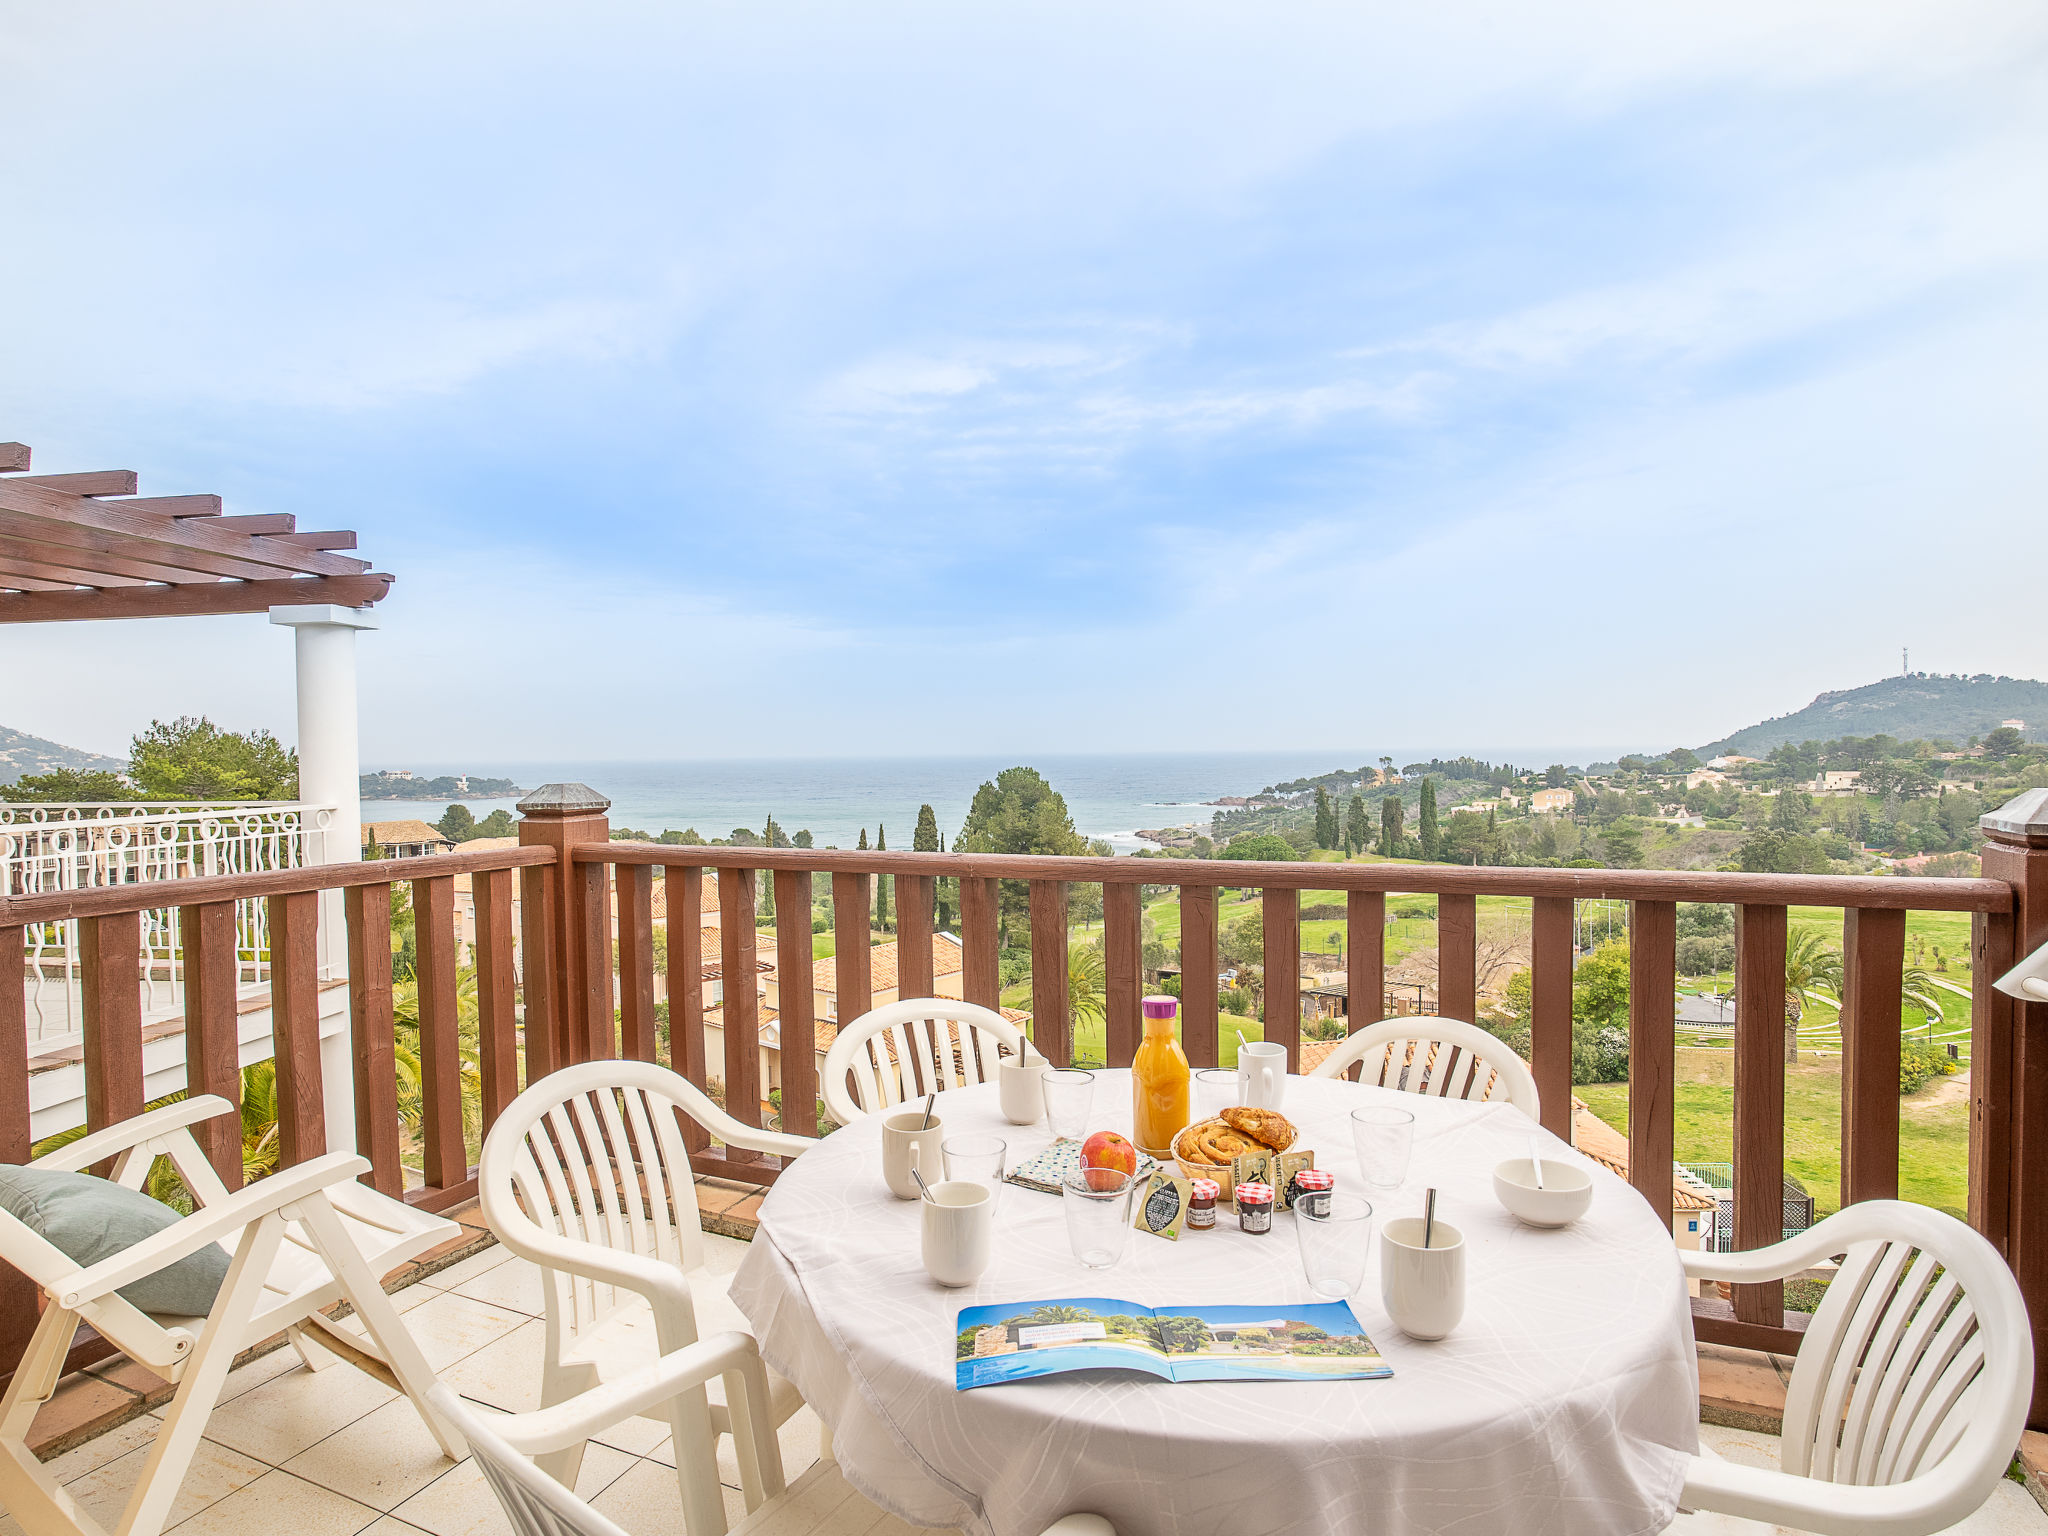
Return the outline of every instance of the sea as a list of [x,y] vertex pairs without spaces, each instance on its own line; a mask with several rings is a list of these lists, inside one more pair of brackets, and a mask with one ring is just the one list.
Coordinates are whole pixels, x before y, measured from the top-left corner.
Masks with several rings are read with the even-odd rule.
[[[976,788],[1005,768],[1028,762],[1063,796],[1078,832],[1126,854],[1146,845],[1136,832],[1187,825],[1206,832],[1218,798],[1251,795],[1272,784],[1375,762],[1384,753],[1400,764],[1466,754],[1468,749],[1286,750],[1222,753],[1050,754],[868,758],[790,758],[656,761],[377,761],[365,769],[406,768],[423,777],[465,774],[509,779],[528,792],[550,782],[583,782],[612,800],[611,825],[652,833],[693,828],[706,839],[728,837],[736,827],[760,831],[769,815],[789,834],[809,829],[817,846],[855,847],[864,829],[871,845],[885,831],[892,849],[909,849],[920,805],[930,803],[949,847],[963,824]],[[1472,757],[1527,766],[1601,761],[1635,748],[1600,745],[1470,749]],[[437,820],[445,804],[421,801],[365,801],[366,820],[410,814]],[[464,801],[478,818],[517,801],[506,799]]]

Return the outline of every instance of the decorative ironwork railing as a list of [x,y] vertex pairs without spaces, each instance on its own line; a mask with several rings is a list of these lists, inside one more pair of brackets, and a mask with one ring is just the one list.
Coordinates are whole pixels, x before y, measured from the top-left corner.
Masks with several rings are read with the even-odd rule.
[[[293,802],[152,802],[0,805],[0,896],[16,899],[92,888],[292,869],[325,862],[330,806]],[[75,919],[30,924],[25,931],[28,1039],[41,1050],[70,1042],[83,1030],[83,964]],[[165,1016],[183,1005],[178,911],[174,906],[143,911],[139,978],[144,1016]],[[235,904],[236,985],[260,983],[268,977],[269,939],[264,902],[248,899]]]

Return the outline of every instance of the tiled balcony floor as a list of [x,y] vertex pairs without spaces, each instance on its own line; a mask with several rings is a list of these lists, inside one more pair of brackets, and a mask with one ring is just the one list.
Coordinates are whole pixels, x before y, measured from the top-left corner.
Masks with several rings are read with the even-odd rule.
[[[510,1528],[470,1462],[450,1463],[400,1396],[341,1363],[314,1374],[286,1347],[233,1371],[172,1518],[181,1536],[350,1536],[506,1536]],[[434,1369],[465,1396],[497,1410],[520,1411],[539,1406],[542,1298],[536,1269],[493,1245],[400,1290],[394,1297]],[[682,1526],[666,1425],[644,1418],[605,1434],[586,1454],[578,1491],[635,1536],[675,1536]],[[151,1413],[119,1425],[56,1456],[51,1465],[95,1519],[111,1525],[131,1490],[160,1420]],[[2005,1482],[1985,1509],[1954,1529],[1961,1536],[2048,1536],[2048,1516],[2020,1483]],[[1703,1425],[1701,1439],[1729,1460],[1775,1464],[1779,1442],[1768,1434]],[[818,1423],[806,1409],[784,1426],[780,1441],[791,1482],[816,1460]],[[1742,1521],[1682,1521],[1676,1533],[1762,1536],[1769,1528]],[[745,1254],[743,1241],[708,1234],[712,1269],[728,1273]],[[728,1439],[720,1461],[730,1517],[736,1525],[743,1513]],[[877,1536],[900,1536],[912,1528],[878,1514]],[[0,1515],[0,1536],[20,1536],[14,1520]]]

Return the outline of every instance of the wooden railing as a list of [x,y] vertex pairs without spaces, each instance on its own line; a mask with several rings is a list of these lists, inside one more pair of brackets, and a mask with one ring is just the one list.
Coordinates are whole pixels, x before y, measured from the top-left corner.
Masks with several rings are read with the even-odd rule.
[[[481,1109],[486,1128],[523,1083],[581,1059],[658,1056],[654,880],[665,884],[669,1066],[708,1089],[701,904],[705,871],[717,871],[726,1110],[747,1124],[763,1119],[759,1051],[730,1046],[759,1037],[755,920],[766,875],[777,933],[782,1128],[815,1132],[813,903],[819,880],[829,880],[836,933],[833,977],[840,1020],[857,1018],[873,1001],[869,922],[877,876],[894,882],[901,996],[930,995],[937,882],[957,888],[965,1000],[1000,1005],[1001,882],[1026,884],[1035,1043],[1053,1061],[1072,1060],[1075,1034],[1067,990],[1070,886],[1101,884],[1106,974],[1104,1049],[1109,1065],[1129,1064],[1140,1034],[1142,887],[1178,891],[1185,1049],[1197,1067],[1217,1062],[1218,892],[1257,889],[1268,955],[1264,1035],[1300,1063],[1299,892],[1342,891],[1350,938],[1346,959],[1350,1018],[1360,1026],[1388,1013],[1384,921],[1390,892],[1436,897],[1439,1012],[1469,1019],[1477,1012],[1478,896],[1529,901],[1533,1064],[1549,1129],[1569,1135],[1575,900],[1629,904],[1631,1181],[1666,1224],[1671,1219],[1677,902],[1731,903],[1738,911],[1733,1095],[1736,1247],[1777,1241],[1784,1167],[1784,998],[1788,907],[1841,909],[1844,965],[1841,1198],[1846,1202],[1898,1193],[1900,986],[1909,909],[1973,914],[1969,1219],[2008,1256],[2039,1320],[2048,1315],[2048,1005],[2015,1004],[1988,986],[2022,947],[2048,941],[2048,839],[1986,852],[1995,879],[1967,880],[776,850],[611,842],[600,797],[550,811],[528,810],[517,849],[106,888],[0,903],[0,1160],[24,1161],[30,1142],[22,977],[24,924],[77,918],[86,961],[85,1070],[88,1124],[96,1129],[138,1111],[144,1096],[136,964],[139,912],[171,903],[182,910],[186,1071],[192,1092],[237,1092],[233,902],[267,898],[274,948],[271,978],[283,1161],[296,1162],[326,1149],[314,950],[320,891],[345,893],[356,1134],[378,1188],[442,1209],[475,1188],[464,1145],[454,876],[473,878]],[[389,926],[393,884],[410,883],[417,924],[424,1187],[407,1190],[400,1162]],[[1702,1340],[1789,1350],[1801,1318],[1784,1313],[1779,1285],[1752,1285],[1695,1306]],[[0,1270],[0,1373],[9,1369],[36,1315],[25,1280]],[[771,1185],[777,1160],[710,1146],[700,1133],[692,1147],[699,1171]],[[238,1127],[201,1126],[211,1156],[232,1185],[241,1177]]]

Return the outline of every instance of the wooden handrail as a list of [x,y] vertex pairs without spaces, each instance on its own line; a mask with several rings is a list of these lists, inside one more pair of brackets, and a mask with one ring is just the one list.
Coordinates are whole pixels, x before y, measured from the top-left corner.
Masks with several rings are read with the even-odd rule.
[[303,867],[225,876],[206,876],[86,888],[10,900],[0,898],[0,928],[36,923],[261,897],[271,897],[555,863],[556,851],[545,847],[518,847],[383,860]]
[[1386,863],[1369,865],[1286,861],[1184,860],[723,847],[623,842],[574,846],[570,856],[576,863],[746,869],[1060,882],[1459,895],[1489,895],[2002,913],[2012,910],[2011,886],[1997,880],[1891,876],[1749,874],[1736,872],[1534,868]]

